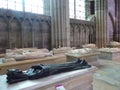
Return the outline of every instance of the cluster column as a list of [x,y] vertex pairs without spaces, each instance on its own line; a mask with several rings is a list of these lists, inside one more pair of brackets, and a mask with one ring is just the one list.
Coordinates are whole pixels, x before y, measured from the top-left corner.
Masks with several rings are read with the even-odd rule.
[[107,29],[107,23],[108,11],[107,0],[95,0],[95,9],[96,23],[96,43],[98,47],[105,47],[106,45],[109,41],[109,33]]

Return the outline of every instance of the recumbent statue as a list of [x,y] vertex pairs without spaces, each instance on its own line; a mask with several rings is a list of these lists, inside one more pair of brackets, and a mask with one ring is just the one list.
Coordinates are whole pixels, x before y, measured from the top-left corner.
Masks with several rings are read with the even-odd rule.
[[57,74],[63,72],[71,71],[81,69],[90,68],[91,66],[92,65],[88,65],[88,63],[84,60],[82,60],[78,59],[78,60],[71,62],[67,62],[63,64],[54,64],[46,65],[40,64],[32,66],[32,67],[25,71],[23,71],[19,69],[8,69],[7,74],[7,82],[11,84],[11,83],[20,82],[18,81],[29,80],[27,79],[31,80],[40,78],[55,74]]

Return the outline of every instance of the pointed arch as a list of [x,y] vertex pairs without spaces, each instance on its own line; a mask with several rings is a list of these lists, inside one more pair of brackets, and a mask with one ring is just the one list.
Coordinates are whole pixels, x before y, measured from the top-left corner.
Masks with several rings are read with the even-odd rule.
[[22,47],[21,38],[21,32],[20,28],[21,26],[18,20],[16,19],[18,18],[13,18],[10,23],[10,28],[9,33],[10,37],[9,35],[10,47],[13,48],[21,48]]
[[23,31],[22,30],[23,40],[23,47],[32,47],[32,25],[28,19],[24,20],[22,27]]
[[5,17],[0,16],[0,52],[5,52],[5,49],[8,48],[8,35],[7,24],[4,18]]

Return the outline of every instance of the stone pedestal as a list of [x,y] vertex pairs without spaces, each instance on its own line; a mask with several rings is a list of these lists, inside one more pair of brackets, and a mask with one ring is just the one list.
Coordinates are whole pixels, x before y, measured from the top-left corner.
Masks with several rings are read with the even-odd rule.
[[99,53],[95,51],[90,50],[86,49],[88,50],[84,49],[77,49],[75,50],[71,50],[74,52],[70,53],[72,52],[66,54],[67,60],[68,61],[72,61],[78,59],[82,59],[83,61],[83,59],[87,61],[88,63],[89,64],[95,66],[99,66],[98,57]]
[[99,58],[102,59],[107,60],[111,60],[120,61],[120,49],[118,48],[102,48],[104,49],[100,49],[100,53]]
[[62,84],[65,88],[67,90],[92,90],[92,85],[93,77],[92,79],[93,74],[96,70],[96,68],[95,67],[91,67],[91,68],[84,69],[72,71],[63,73],[50,76],[43,78],[42,78],[35,80],[29,80],[23,81],[13,84],[7,84],[6,79],[6,75],[1,75],[0,78],[0,89],[3,90],[9,90],[7,89],[12,90],[55,90],[55,86],[59,84]]

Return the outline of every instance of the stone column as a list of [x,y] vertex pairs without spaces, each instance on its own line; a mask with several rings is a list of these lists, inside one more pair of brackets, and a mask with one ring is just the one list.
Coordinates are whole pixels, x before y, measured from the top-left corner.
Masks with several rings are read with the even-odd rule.
[[120,0],[115,0],[115,12],[116,10],[115,17],[116,15],[115,22],[115,28],[116,26],[113,36],[114,40],[120,42]]
[[107,21],[108,13],[107,0],[95,0],[95,9],[96,23],[96,43],[98,47],[105,47],[106,45],[109,41],[108,33],[107,26]]
[[48,1],[44,3],[47,3],[45,7],[45,13],[46,15],[50,15],[51,17],[51,35],[52,33],[51,37],[52,41],[52,46],[51,44],[52,48],[54,48],[52,47],[56,48],[60,46],[61,47],[66,46],[70,46],[70,27],[69,12],[69,0],[45,0]]

